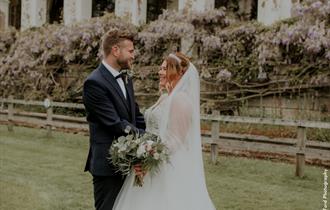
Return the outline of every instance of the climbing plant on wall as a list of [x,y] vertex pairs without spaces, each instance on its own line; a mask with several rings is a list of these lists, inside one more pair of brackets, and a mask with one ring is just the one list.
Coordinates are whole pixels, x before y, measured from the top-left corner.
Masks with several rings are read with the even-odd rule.
[[[193,40],[193,50],[192,61],[200,70],[204,93],[201,98],[205,101],[217,101],[224,102],[237,101],[250,97],[280,91],[287,91],[298,84],[307,86],[320,85],[329,83],[330,43],[330,1],[322,1],[308,0],[302,5],[298,4],[294,8],[294,17],[280,22],[268,27],[262,25],[254,21],[242,22],[227,14],[225,8],[199,13],[183,14],[175,12],[166,11],[156,20],[138,28],[110,14],[71,26],[66,26],[55,24],[20,32],[13,30],[0,33],[0,97],[6,97],[12,93],[18,98],[41,99],[50,94],[55,100],[74,101],[81,99],[81,90],[84,79],[98,64],[100,59],[99,46],[101,37],[108,29],[117,28],[130,31],[137,34],[136,43],[135,83],[137,91],[147,94],[157,93],[157,67],[165,55],[180,48],[181,41],[187,39]],[[283,90],[279,87],[288,87]]]

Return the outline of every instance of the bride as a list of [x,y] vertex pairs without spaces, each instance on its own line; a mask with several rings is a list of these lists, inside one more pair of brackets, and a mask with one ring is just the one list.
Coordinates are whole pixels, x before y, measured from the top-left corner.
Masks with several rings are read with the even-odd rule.
[[200,90],[198,73],[194,65],[190,62],[186,56],[179,52],[168,56],[163,62],[158,73],[160,77],[160,87],[167,89],[168,94],[163,94],[156,103],[146,111],[145,116],[147,127],[147,131],[159,135],[161,139],[170,149],[171,153],[170,158],[170,162],[162,165],[159,172],[153,176],[146,174],[144,178],[144,183],[143,187],[133,187],[134,173],[127,177],[115,203],[113,210],[216,210],[209,196],[206,186],[205,181],[201,147],[200,122],[200,109],[199,98]]

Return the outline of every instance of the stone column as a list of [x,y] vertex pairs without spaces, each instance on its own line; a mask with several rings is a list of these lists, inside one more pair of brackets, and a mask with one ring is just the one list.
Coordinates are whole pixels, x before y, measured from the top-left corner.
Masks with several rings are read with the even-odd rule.
[[188,56],[193,56],[197,54],[196,49],[193,45],[194,43],[194,36],[191,36],[187,37],[181,38],[181,49],[180,51]]
[[250,20],[251,16],[252,4],[252,0],[240,0],[239,3],[239,10],[238,12],[241,18],[241,20],[246,21]]
[[168,10],[174,11],[178,11],[178,8],[179,0],[167,0],[167,5],[166,5]]
[[215,5],[215,0],[179,0],[178,7],[179,7],[178,10],[184,12],[189,12],[193,11],[202,12],[209,10],[214,9]]
[[92,16],[92,0],[64,0],[64,24],[66,25],[71,24],[77,22],[84,21],[82,20],[90,19]]
[[9,0],[0,0],[0,31],[4,31],[8,27],[9,13]]
[[131,23],[137,26],[138,26],[142,25],[146,23],[147,11],[147,0],[125,0],[127,1],[120,0],[116,0],[115,5],[115,15],[119,17],[122,17]]
[[33,27],[39,27],[46,23],[47,4],[47,0],[22,0],[22,7],[21,12],[22,10],[21,19],[21,28],[22,30]]
[[293,5],[292,1],[274,0],[259,0],[258,3],[258,21],[266,25],[270,25],[275,22],[279,20],[285,19],[291,17],[291,9]]
[[[179,11],[184,13],[197,12],[203,12],[214,9],[215,5],[215,0],[179,0],[178,5],[178,9]],[[192,56],[196,54],[196,50],[193,46],[194,42],[194,38],[193,36],[189,36],[181,39],[181,52],[189,56]]]

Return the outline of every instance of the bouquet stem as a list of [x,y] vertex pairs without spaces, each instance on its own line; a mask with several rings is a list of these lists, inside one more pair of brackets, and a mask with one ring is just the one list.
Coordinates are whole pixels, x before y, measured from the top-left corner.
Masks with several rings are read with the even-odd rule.
[[142,187],[144,182],[144,176],[139,175],[135,175],[134,182],[134,186]]

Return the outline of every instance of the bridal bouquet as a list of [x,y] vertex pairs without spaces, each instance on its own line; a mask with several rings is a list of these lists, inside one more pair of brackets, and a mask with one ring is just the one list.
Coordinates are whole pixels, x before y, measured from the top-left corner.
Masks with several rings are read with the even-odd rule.
[[[111,163],[116,167],[118,172],[120,172],[124,175],[128,175],[132,172],[135,165],[141,165],[142,171],[146,173],[151,173],[151,175],[159,171],[160,164],[164,162],[169,162],[169,151],[165,144],[163,144],[158,136],[150,133],[146,133],[141,136],[130,132],[131,128],[127,127],[125,131],[129,134],[126,136],[122,136],[115,140],[109,150]],[[134,186],[143,186],[143,176],[135,175]]]

